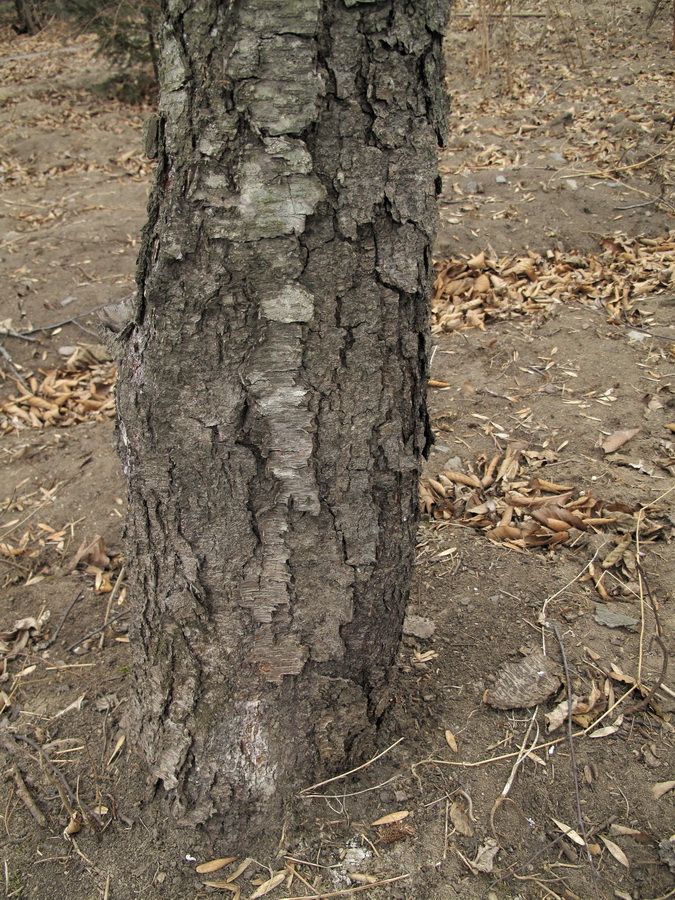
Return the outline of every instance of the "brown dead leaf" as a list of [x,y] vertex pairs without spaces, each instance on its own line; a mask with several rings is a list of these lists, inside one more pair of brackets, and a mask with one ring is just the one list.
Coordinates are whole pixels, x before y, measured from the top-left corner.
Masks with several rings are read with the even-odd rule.
[[606,439],[600,446],[606,454],[614,452],[630,440],[641,430],[638,426],[634,428],[617,430]]
[[283,882],[287,875],[287,871],[285,870],[276,874],[259,886],[250,897],[250,900],[257,900],[257,898],[264,896],[270,892],[276,887]]
[[629,860],[623,850],[614,842],[600,834],[600,837],[610,853],[618,862],[627,868],[630,868]]
[[387,825],[401,821],[409,816],[410,812],[406,810],[395,812],[384,816],[371,823],[371,827],[377,827]]
[[206,874],[217,871],[236,860],[236,857],[230,857],[226,858],[219,858],[200,864],[195,867],[195,871],[199,874]]
[[64,570],[68,573],[74,571],[81,562],[94,566],[102,570],[108,567],[110,563],[110,559],[105,551],[105,543],[103,539],[100,535],[96,535],[91,541],[84,540]]
[[667,793],[675,788],[675,780],[670,780],[658,783],[657,783],[652,786],[652,794],[655,800],[658,800]]
[[376,876],[365,873],[349,872],[349,879],[354,882],[361,884],[368,885],[375,884],[379,880]]
[[469,837],[473,836],[474,832],[473,826],[467,813],[465,805],[460,800],[456,800],[451,803],[449,811],[450,820],[458,832],[463,835]]
[[640,843],[648,843],[653,839],[650,835],[643,831],[628,826],[624,826],[617,823],[612,823],[610,826],[610,834],[621,836],[628,836]]
[[496,840],[490,838],[479,848],[476,858],[472,861],[472,865],[478,872],[487,873],[492,873],[494,866],[494,860],[500,849],[499,845]]

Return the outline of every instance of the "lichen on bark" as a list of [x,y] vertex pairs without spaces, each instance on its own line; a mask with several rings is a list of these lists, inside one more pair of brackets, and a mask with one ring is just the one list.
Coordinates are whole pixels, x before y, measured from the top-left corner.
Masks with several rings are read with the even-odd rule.
[[161,47],[161,96],[155,136],[158,164],[139,264],[137,302],[120,344],[119,443],[129,487],[128,565],[138,618],[133,639],[134,674],[127,729],[187,823],[217,822],[240,834],[243,828],[269,834],[278,825],[299,773],[309,778],[371,748],[379,717],[389,701],[387,674],[396,654],[413,561],[419,465],[429,437],[425,407],[427,306],[435,212],[436,143],[444,121],[444,99],[439,85],[441,33],[447,2],[393,0],[178,0],[167,4]]

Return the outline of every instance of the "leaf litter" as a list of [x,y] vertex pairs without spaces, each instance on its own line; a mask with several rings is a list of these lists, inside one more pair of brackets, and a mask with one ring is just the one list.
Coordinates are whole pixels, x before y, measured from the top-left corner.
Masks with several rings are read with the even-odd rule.
[[454,258],[437,261],[432,303],[432,333],[449,333],[484,327],[491,321],[508,320],[549,313],[555,303],[578,303],[592,306],[605,312],[610,321],[640,326],[639,301],[647,295],[665,294],[672,289],[670,278],[675,266],[675,235],[657,239],[631,239],[617,234],[612,239],[604,238],[605,249],[600,253],[581,256],[557,250],[542,254],[531,251],[522,257],[507,256],[498,258],[484,252],[465,259]]

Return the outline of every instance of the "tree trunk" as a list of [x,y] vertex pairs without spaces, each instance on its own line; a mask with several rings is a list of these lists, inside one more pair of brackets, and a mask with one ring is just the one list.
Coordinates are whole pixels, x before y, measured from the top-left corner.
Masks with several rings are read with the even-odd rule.
[[134,671],[128,728],[158,781],[171,793],[182,822],[218,821],[235,839],[246,834],[277,838],[287,800],[302,785],[372,750],[378,722],[388,703],[387,676],[397,653],[414,555],[419,465],[429,439],[425,402],[430,251],[436,220],[436,158],[445,105],[440,36],[449,10],[442,0],[166,0],[160,42],[160,106],[155,128],[158,166],[139,263],[137,300],[120,336],[119,445],[129,489],[128,568],[137,614],[132,643]]
[[15,31],[19,34],[27,34],[33,36],[37,34],[41,27],[38,15],[32,0],[15,0],[15,6],[18,19],[18,24],[13,26]]

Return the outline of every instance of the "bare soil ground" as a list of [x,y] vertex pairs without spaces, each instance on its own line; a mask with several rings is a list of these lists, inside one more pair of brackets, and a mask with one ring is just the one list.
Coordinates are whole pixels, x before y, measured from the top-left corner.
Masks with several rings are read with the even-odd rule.
[[[430,399],[437,439],[424,488],[418,571],[379,758],[359,771],[304,795],[277,859],[257,859],[256,847],[234,847],[205,833],[172,830],[161,805],[147,802],[142,773],[120,730],[128,671],[122,535],[124,490],[113,448],[112,365],[97,346],[94,308],[130,294],[151,169],[140,148],[144,108],[127,106],[94,88],[110,75],[90,39],[54,24],[35,38],[14,35],[10,4],[0,6],[0,246],[2,347],[0,395],[0,627],[3,639],[0,678],[1,825],[4,861],[0,887],[8,898],[180,900],[218,894],[251,898],[261,883],[278,874],[270,898],[365,895],[420,900],[455,898],[663,898],[675,896],[675,681],[667,663],[675,632],[673,529],[675,399],[674,76],[670,12],[664,8],[646,33],[650,3],[567,5],[534,2],[505,18],[497,6],[455,6],[447,44],[452,130],[440,160],[444,186],[432,326],[436,343]],[[196,873],[196,864],[231,855],[238,858],[211,874]]]

